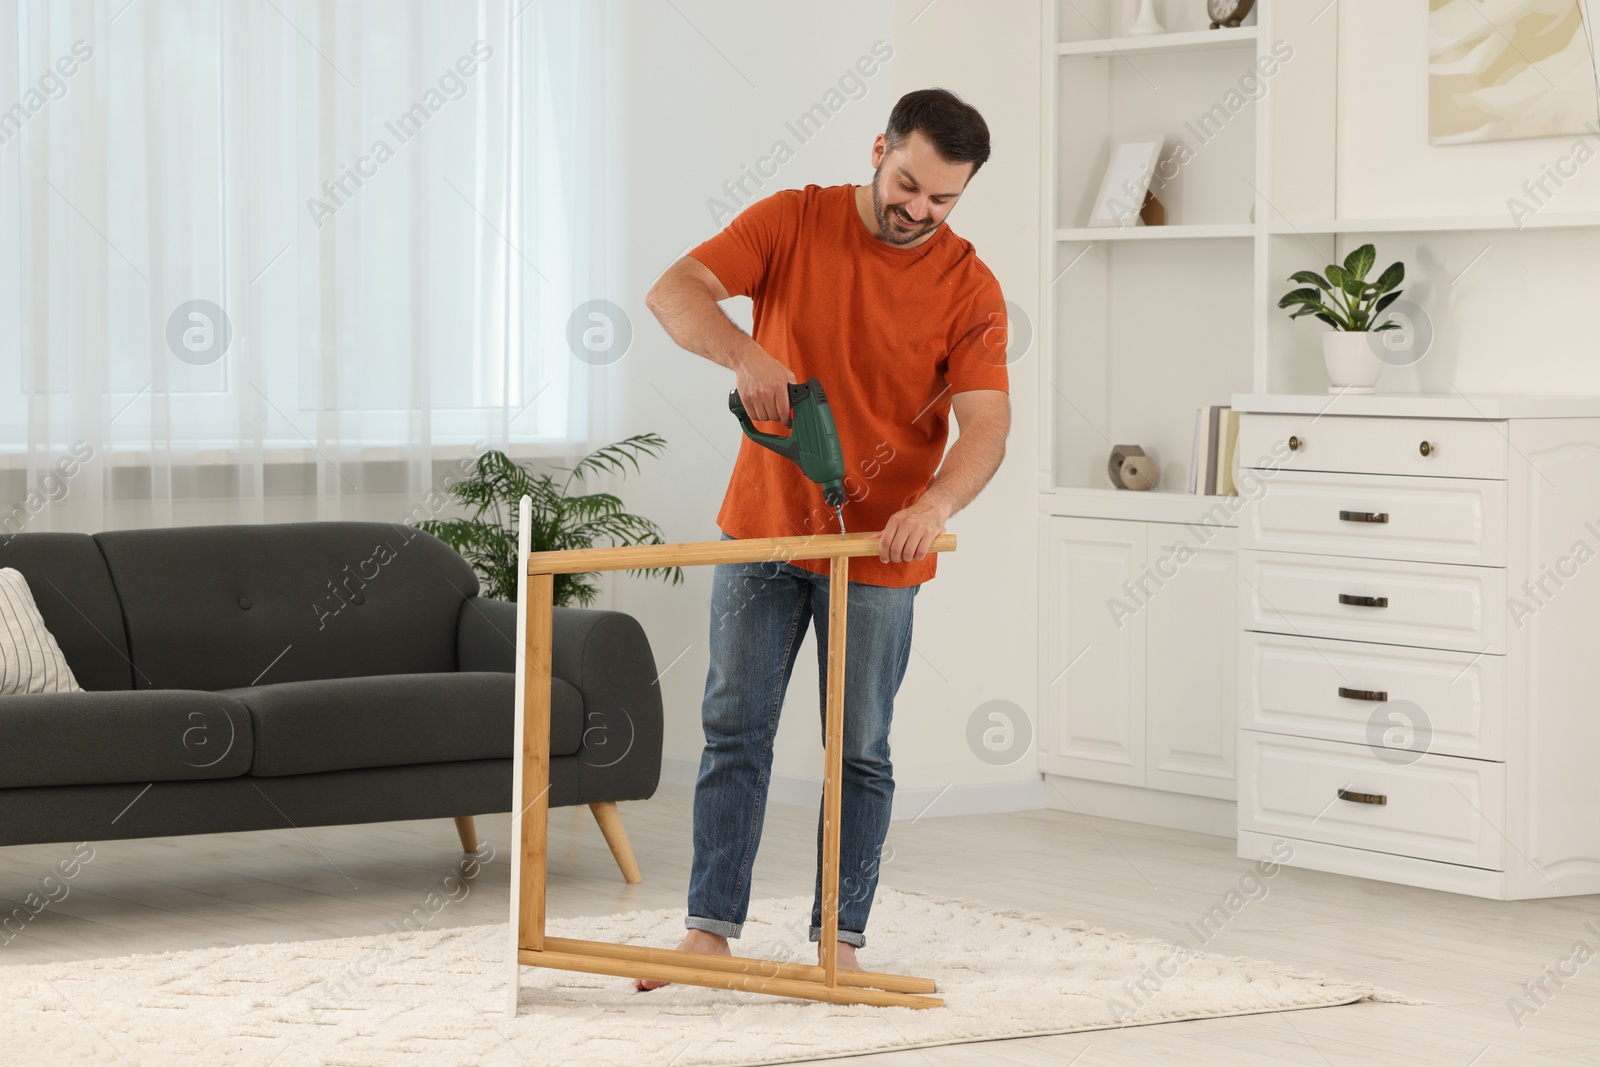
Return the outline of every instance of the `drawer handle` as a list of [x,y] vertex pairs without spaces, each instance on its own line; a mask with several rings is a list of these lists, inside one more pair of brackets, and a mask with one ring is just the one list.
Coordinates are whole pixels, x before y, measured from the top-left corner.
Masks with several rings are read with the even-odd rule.
[[1339,517],[1342,521],[1366,523],[1376,523],[1385,524],[1389,522],[1389,513],[1360,512],[1340,509]]
[[1340,686],[1337,693],[1341,697],[1366,701],[1387,702],[1387,691],[1361,690]]
[[1375,794],[1356,792],[1340,788],[1337,792],[1338,799],[1355,803],[1383,806],[1387,805],[1387,797],[1383,794]]
[[1432,444],[1424,439],[1419,446],[1419,451],[1422,456],[1427,457],[1437,451],[1437,446]]
[[1340,603],[1349,605],[1375,607],[1387,607],[1387,596],[1371,596],[1340,593],[1338,598]]
[[1291,451],[1297,451],[1304,446],[1305,442],[1301,437],[1291,435],[1288,440],[1288,446]]

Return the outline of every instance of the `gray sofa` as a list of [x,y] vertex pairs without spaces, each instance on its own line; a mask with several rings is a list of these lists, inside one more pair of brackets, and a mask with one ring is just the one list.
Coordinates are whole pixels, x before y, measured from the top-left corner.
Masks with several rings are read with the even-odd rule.
[[[87,534],[21,533],[0,543],[0,566],[20,570],[84,692],[0,696],[0,845],[155,836],[447,817],[456,818],[464,848],[477,848],[471,816],[511,809],[516,607],[481,597],[474,571],[448,546],[415,528],[383,523],[319,522],[276,525],[196,527]],[[614,803],[652,796],[659,778],[663,715],[652,652],[638,622],[622,613],[556,608],[554,623],[550,804],[590,804],[629,880],[637,880]]]

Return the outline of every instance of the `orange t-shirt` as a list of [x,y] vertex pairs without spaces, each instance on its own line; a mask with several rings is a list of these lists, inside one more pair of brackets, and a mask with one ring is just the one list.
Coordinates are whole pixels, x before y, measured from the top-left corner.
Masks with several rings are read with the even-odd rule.
[[[774,194],[749,206],[721,232],[688,253],[715,273],[730,295],[748,295],[754,302],[753,338],[802,382],[816,376],[824,387],[838,432],[846,468],[844,520],[849,531],[876,531],[923,494],[942,460],[948,436],[952,394],[969,390],[1007,390],[1005,305],[1000,286],[969,243],[943,225],[924,244],[910,249],[886,244],[871,235],[855,208],[856,186],[812,187]],[[799,466],[740,435],[740,451],[717,521],[721,530],[736,539],[838,532],[838,520]],[[851,560],[850,579],[887,587],[913,586],[934,577],[937,555],[919,561],[885,564],[873,556]],[[799,567],[826,574],[827,561],[793,561]],[[790,432],[779,423],[756,423],[757,430],[782,435]],[[740,432],[730,414],[726,434]]]

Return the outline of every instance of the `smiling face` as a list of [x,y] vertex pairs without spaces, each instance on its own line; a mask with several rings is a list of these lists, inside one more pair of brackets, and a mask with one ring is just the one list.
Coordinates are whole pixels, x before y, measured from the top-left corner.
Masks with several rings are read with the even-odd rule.
[[872,212],[877,223],[878,239],[899,246],[915,246],[931,238],[957,201],[973,171],[972,163],[950,163],[942,158],[929,140],[919,131],[912,131],[900,146],[891,150],[884,135],[879,134],[875,140],[872,157],[875,170],[871,191]]

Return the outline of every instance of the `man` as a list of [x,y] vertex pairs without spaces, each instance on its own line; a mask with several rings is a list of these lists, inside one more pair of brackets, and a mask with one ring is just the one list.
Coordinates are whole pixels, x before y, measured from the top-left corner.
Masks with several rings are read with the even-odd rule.
[[[789,423],[788,385],[817,376],[827,392],[847,468],[844,520],[850,531],[883,531],[879,557],[852,560],[848,612],[842,793],[838,967],[855,969],[878,878],[879,856],[888,829],[894,785],[888,744],[893,702],[909,660],[913,597],[936,570],[929,547],[948,519],[976,496],[1000,464],[1009,427],[1004,299],[994,276],[944,221],[991,150],[982,115],[948,91],[928,88],[902,97],[873,143],[873,184],[784,191],[751,205],[722,231],[670,267],[647,295],[647,303],[676,343],[735,372],[736,386],[749,416],[770,433]],[[702,713],[706,740],[694,802],[694,855],[683,949],[727,955],[746,917],[781,704],[808,622],[816,625],[820,675],[825,687],[828,602],[827,561],[772,562],[714,567],[710,662]],[[726,538],[836,533],[837,520],[797,465],[744,439],[717,522]],[[753,338],[736,327],[717,305],[735,294],[754,302]],[[819,870],[809,938],[821,939],[820,818]],[[952,411],[961,434],[944,456]],[[667,983],[639,981],[641,991]]]

